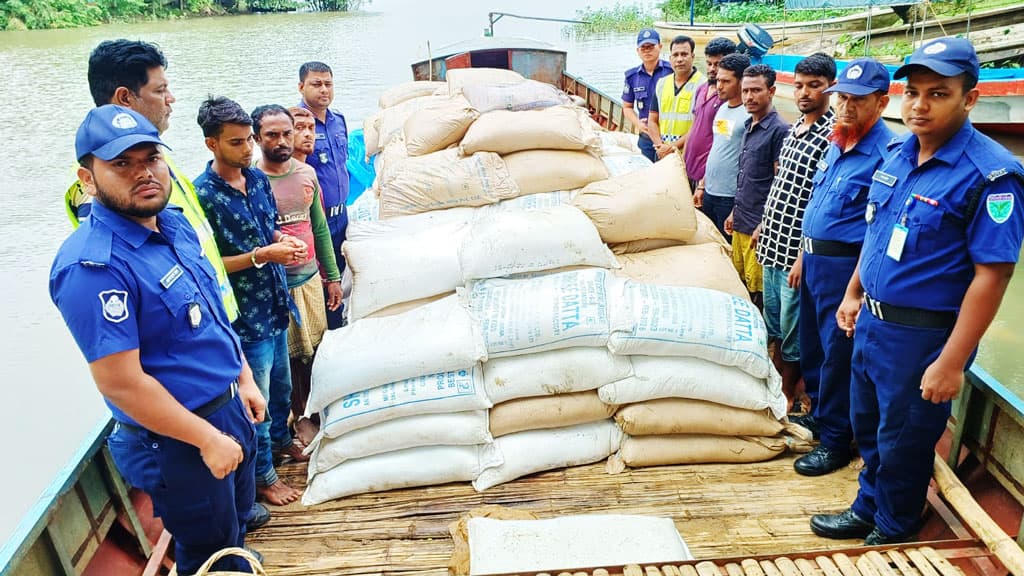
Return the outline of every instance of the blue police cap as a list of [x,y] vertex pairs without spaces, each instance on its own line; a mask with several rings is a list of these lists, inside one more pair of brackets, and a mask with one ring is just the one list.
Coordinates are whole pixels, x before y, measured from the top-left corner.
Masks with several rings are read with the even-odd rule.
[[887,93],[890,85],[890,81],[888,69],[876,60],[869,58],[862,58],[850,61],[834,85],[824,91],[828,93],[840,92],[857,96],[864,96],[876,92]]
[[638,33],[637,40],[637,47],[647,44],[660,44],[660,35],[654,28],[645,28]]
[[167,146],[160,138],[157,128],[146,118],[133,110],[115,105],[105,105],[90,110],[78,129],[75,142],[76,156],[79,160],[91,154],[103,160],[108,161],[116,157],[129,148],[142,143],[152,143]]
[[912,53],[906,63],[895,72],[894,78],[899,79],[907,76],[913,66],[923,66],[942,76],[950,77],[965,73],[977,80],[980,66],[976,51],[969,40],[961,38],[946,37],[930,41],[924,44]]

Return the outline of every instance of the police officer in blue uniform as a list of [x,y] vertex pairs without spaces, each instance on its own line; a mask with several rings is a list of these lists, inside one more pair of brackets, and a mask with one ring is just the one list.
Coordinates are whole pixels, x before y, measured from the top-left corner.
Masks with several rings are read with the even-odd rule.
[[[344,272],[345,262],[341,247],[345,239],[348,225],[347,204],[350,184],[347,166],[348,154],[348,137],[347,124],[343,115],[329,108],[334,98],[334,84],[333,71],[327,64],[320,62],[307,62],[300,67],[298,88],[302,96],[301,106],[313,112],[315,119],[315,137],[314,152],[307,157],[307,163],[314,168],[321,188],[321,199],[334,247],[335,256],[339,269]],[[325,308],[329,330],[343,326],[343,306],[335,309]],[[325,301],[329,300],[325,287]]]
[[651,27],[639,31],[637,38],[637,54],[641,57],[642,64],[625,71],[625,83],[621,97],[625,116],[634,125],[640,128],[638,145],[645,157],[653,162],[657,160],[654,144],[647,132],[647,120],[651,103],[656,94],[657,83],[660,78],[674,74],[671,64],[660,58],[661,46],[659,33]]
[[800,361],[812,407],[811,415],[792,419],[816,432],[821,441],[813,451],[797,459],[793,466],[799,474],[811,476],[827,474],[846,465],[850,460],[853,435],[849,414],[850,376],[853,342],[836,323],[836,315],[856,266],[866,228],[864,217],[872,175],[887,155],[886,146],[894,136],[881,117],[888,103],[889,71],[870,57],[849,62],[836,84],[825,91],[836,94],[836,120],[829,147],[820,163],[802,225],[802,271],[799,321]]
[[943,37],[923,44],[893,76],[907,79],[902,102],[902,117],[910,132],[889,145],[889,157],[873,175],[866,211],[867,229],[858,267],[837,314],[839,326],[854,336],[851,391],[851,412],[854,434],[865,463],[856,500],[840,514],[819,514],[811,517],[811,527],[818,535],[834,538],[866,537],[866,545],[890,544],[916,539],[933,465],[934,447],[945,428],[951,402],[959,393],[981,337],[995,316],[1018,259],[1024,233],[1022,167],[1007,150],[972,127],[967,115],[977,102],[978,58],[969,40]]
[[[94,379],[117,423],[107,442],[117,466],[128,482],[150,494],[155,512],[175,539],[178,574],[193,574],[208,557],[221,548],[244,545],[246,522],[255,498],[254,457],[256,444],[254,422],[262,419],[265,406],[225,312],[214,270],[202,255],[197,236],[178,208],[167,206],[171,175],[158,147],[162,145],[156,128],[140,114],[120,106],[106,105],[90,111],[76,133],[77,173],[86,191],[94,197],[92,216],[67,239],[55,257],[50,276],[50,293],[90,367]],[[219,569],[249,571],[245,562],[230,557],[218,563]]]

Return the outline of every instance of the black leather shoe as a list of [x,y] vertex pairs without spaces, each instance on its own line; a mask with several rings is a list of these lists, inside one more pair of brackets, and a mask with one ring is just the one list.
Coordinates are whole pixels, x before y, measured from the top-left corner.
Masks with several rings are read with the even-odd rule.
[[827,474],[846,466],[850,461],[850,457],[848,453],[842,453],[819,444],[811,452],[806,454],[794,461],[794,468],[797,473],[807,476],[818,476]]
[[865,539],[865,545],[872,546],[891,545],[915,541],[917,538],[917,533],[906,534],[895,536],[886,536],[876,527],[869,533]]
[[838,514],[818,514],[811,517],[810,526],[814,533],[823,537],[835,539],[850,539],[867,537],[875,528],[874,524],[858,517],[850,508]]
[[251,532],[265,525],[271,518],[271,513],[267,507],[260,503],[254,503],[246,523],[247,532]]
[[788,418],[790,422],[801,426],[812,432],[813,438],[815,440],[819,439],[819,429],[816,421],[811,413],[805,413],[807,414],[795,415],[790,415]]

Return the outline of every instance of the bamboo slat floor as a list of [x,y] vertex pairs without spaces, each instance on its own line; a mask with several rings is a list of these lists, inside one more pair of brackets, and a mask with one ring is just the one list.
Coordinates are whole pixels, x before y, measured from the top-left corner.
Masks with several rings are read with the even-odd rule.
[[[843,510],[857,493],[857,470],[850,467],[820,478],[799,477],[792,469],[793,455],[762,463],[674,466],[631,470],[618,475],[606,475],[603,463],[542,473],[476,493],[468,482],[353,496],[312,507],[297,504],[272,508],[273,517],[269,524],[250,535],[246,543],[264,554],[267,569],[272,576],[393,574],[397,575],[444,574],[453,549],[447,526],[471,509],[489,503],[528,510],[541,518],[594,513],[636,514],[671,517],[696,558],[744,557],[862,546],[861,540],[834,541],[816,537],[809,531],[808,518],[813,513]],[[278,470],[292,486],[305,486],[305,464],[288,464]]]

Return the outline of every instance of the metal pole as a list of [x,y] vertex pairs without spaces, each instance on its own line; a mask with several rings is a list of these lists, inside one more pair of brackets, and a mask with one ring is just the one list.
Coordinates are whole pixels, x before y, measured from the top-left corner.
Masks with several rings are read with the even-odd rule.
[[690,26],[694,26],[695,10],[695,0],[691,0],[690,3]]

